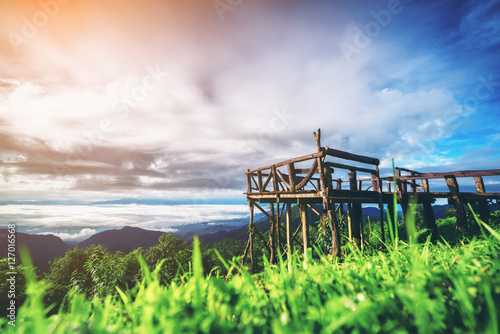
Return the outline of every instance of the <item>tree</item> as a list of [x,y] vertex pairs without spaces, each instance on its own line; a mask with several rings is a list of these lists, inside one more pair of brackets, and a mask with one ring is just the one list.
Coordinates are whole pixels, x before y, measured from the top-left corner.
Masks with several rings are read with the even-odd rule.
[[169,283],[176,277],[178,273],[182,273],[182,270],[186,270],[189,266],[189,262],[191,259],[191,248],[189,244],[177,238],[170,234],[165,234],[159,237],[159,244],[156,245],[147,250],[145,254],[145,260],[151,270],[154,270],[163,259],[164,261],[161,267],[160,274],[161,279],[167,283]]

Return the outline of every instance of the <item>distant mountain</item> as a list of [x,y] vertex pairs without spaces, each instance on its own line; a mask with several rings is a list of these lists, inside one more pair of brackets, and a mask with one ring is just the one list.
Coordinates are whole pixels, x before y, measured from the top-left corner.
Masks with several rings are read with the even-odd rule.
[[[220,231],[216,233],[204,234],[199,236],[200,242],[207,244],[212,244],[223,239],[227,238],[231,238],[237,240],[244,240],[248,239],[248,218],[247,220],[247,224],[244,226],[234,230],[230,231]],[[262,233],[269,231],[270,227],[269,220],[266,216],[259,214],[259,216],[256,215],[254,219],[256,228]],[[300,224],[300,220],[299,209],[297,205],[292,208],[292,229],[295,230]],[[308,210],[308,218],[311,226],[317,226],[316,222],[319,222],[319,217],[312,210]],[[317,205],[312,205],[318,212],[321,206]],[[285,223],[285,215],[283,215],[280,222]]]
[[[20,248],[24,246],[28,248],[32,259],[33,265],[38,268],[42,272],[48,272],[49,268],[48,262],[57,257],[64,255],[69,248],[60,238],[53,235],[34,235],[17,232],[15,237],[16,243],[16,256],[19,265],[21,260],[18,252]],[[8,256],[8,230],[4,229],[0,229],[0,257],[3,258]]]
[[[201,223],[196,223],[183,225],[171,226],[178,231],[171,233],[175,236],[187,241],[192,241],[194,235],[198,235],[211,234],[219,232],[226,232],[238,229],[243,226],[247,226],[249,221],[248,217],[240,218],[228,220],[213,221]],[[254,217],[254,221],[260,221],[266,217],[263,213],[256,213]]]
[[438,219],[441,219],[445,217],[444,214],[446,210],[454,207],[451,205],[448,204],[444,205],[433,205],[433,210],[435,217],[436,221]]
[[87,239],[77,244],[79,248],[84,248],[93,245],[101,245],[111,251],[120,251],[124,253],[128,253],[140,247],[146,249],[158,244],[158,238],[166,232],[164,232],[147,230],[135,227],[126,226],[121,229],[116,229],[104,231],[93,235]]

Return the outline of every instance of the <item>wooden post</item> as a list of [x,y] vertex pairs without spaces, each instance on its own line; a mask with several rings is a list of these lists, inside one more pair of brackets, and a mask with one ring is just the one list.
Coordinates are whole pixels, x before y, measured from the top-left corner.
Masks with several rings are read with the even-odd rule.
[[262,192],[263,191],[262,187],[263,183],[262,177],[262,173],[261,171],[257,171],[258,185],[258,192]]
[[251,269],[252,273],[255,273],[254,254],[253,244],[254,234],[253,228],[254,212],[254,208],[252,204],[250,203],[249,202],[250,216],[250,221],[249,225],[250,229],[250,251]]
[[[417,191],[416,180],[411,180],[410,182],[411,188],[411,192],[416,193]],[[415,172],[411,172],[410,174],[411,176],[415,176],[416,174]]]
[[[490,213],[489,206],[486,199],[485,200],[481,200],[477,201],[479,212],[480,217],[483,222],[488,223],[490,218]],[[475,176],[474,178],[476,186],[476,191],[479,193],[486,193],[485,189],[484,182],[481,176]]]
[[[403,220],[406,219],[406,216],[408,212],[408,201],[407,186],[406,181],[397,179],[396,183],[396,187],[398,200],[401,206],[403,214]],[[395,168],[396,172],[396,177],[400,177],[401,175],[401,171],[399,168]],[[397,224],[395,224],[394,228],[397,228]]]
[[277,192],[279,190],[278,183],[278,177],[275,164],[274,166],[273,164],[272,168],[273,188],[274,192]]
[[276,206],[277,206],[276,210],[277,214],[275,220],[276,218],[276,229],[275,227],[276,235],[276,256],[280,255],[281,253],[281,244],[280,221],[280,208],[279,199],[277,199],[277,201]]
[[297,185],[294,164],[292,163],[290,163],[287,165],[288,169],[288,175],[289,179],[290,189],[291,192],[295,192],[296,190],[296,183]]
[[[247,194],[250,194],[251,192],[251,175],[249,174],[247,174]],[[250,169],[248,169],[248,172],[250,172]]]
[[[351,209],[349,214],[350,218],[349,220],[351,225],[351,233],[352,239],[357,247],[360,247],[361,243],[361,232],[362,208],[360,203],[351,203]],[[349,174],[349,182],[351,190],[360,190],[357,188],[356,175],[356,171],[349,171],[348,176]]]
[[[326,217],[328,220],[330,229],[331,237],[331,254],[334,256],[340,256],[341,252],[341,240],[339,226],[337,218],[335,211],[335,203],[330,199],[323,197],[323,209],[326,205]],[[324,173],[328,189],[333,189],[333,183],[331,171],[328,167],[324,167]],[[337,187],[339,187],[339,183],[337,183]]]
[[255,272],[254,254],[253,241],[254,240],[253,229],[250,235],[250,253],[251,269],[251,273],[254,274]]
[[422,179],[423,192],[428,192],[430,191],[429,184],[429,180],[427,179]]
[[[292,219],[291,208],[292,204],[289,202],[288,204],[287,202],[286,217],[286,229],[287,249],[287,259],[290,260],[292,256],[293,252],[292,237],[292,228],[291,223],[292,225]],[[289,261],[289,268],[287,269],[291,270],[291,264]]]
[[378,192],[378,197],[380,216],[380,217],[381,240],[383,244],[385,242],[384,221],[384,206],[382,192],[382,184],[380,178],[380,174],[378,164],[376,167],[375,165],[376,174],[372,174],[372,183],[374,188],[375,189],[373,190]]
[[457,224],[457,229],[463,232],[463,231],[467,230],[467,224],[466,213],[464,208],[463,203],[460,197],[459,188],[455,175],[448,175],[444,177],[450,191],[450,196],[449,200],[452,204],[454,208],[455,215]]
[[[321,131],[322,130],[318,129],[317,133],[313,133],[316,142],[316,146],[318,153],[323,152],[323,156],[317,157],[317,161],[318,169],[320,173],[320,189],[322,197],[323,207],[323,211],[326,211],[329,221],[330,228],[332,236],[332,245],[331,252],[332,256],[340,256],[341,252],[341,242],[339,230],[334,210],[333,213],[329,203],[328,197],[329,195],[331,186],[328,186],[328,177],[332,178],[328,167],[324,166],[325,151],[322,150],[321,145]],[[328,147],[324,148],[327,152]]]
[[307,250],[309,247],[309,224],[308,219],[307,204],[303,203],[299,203],[300,214],[302,225],[303,250],[304,252],[304,262],[307,262]]
[[[338,203],[339,207],[338,209],[339,213],[340,220],[341,219],[343,219],[344,215],[343,204],[345,203]],[[336,180],[336,188],[337,190],[341,190],[342,188],[342,181],[340,178]],[[334,209],[334,213],[335,215],[335,211]]]
[[292,204],[290,201],[288,204],[287,202],[286,217],[286,233],[288,257],[291,257],[293,248],[292,241]]
[[439,234],[438,233],[438,229],[436,224],[435,217],[430,200],[427,200],[423,202],[424,217],[424,221],[425,227],[433,231],[431,233],[431,240],[437,240]]
[[270,213],[269,211],[270,219],[270,231],[269,235],[270,251],[270,263],[272,264],[276,263],[276,256],[277,252],[276,247],[276,230],[275,232],[276,227],[275,220],[274,205],[273,203],[269,203],[269,207]]

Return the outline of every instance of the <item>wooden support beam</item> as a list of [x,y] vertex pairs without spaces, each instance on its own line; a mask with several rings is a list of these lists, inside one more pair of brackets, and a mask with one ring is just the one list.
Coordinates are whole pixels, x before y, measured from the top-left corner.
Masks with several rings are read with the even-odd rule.
[[314,207],[309,204],[306,205],[315,213],[320,217],[321,217],[321,215]]
[[433,241],[437,240],[439,235],[438,230],[436,223],[434,212],[430,201],[426,201],[421,205],[423,205],[424,215],[424,226],[432,231],[431,234],[431,240]]
[[398,194],[399,197],[403,196],[401,195],[407,193],[407,186],[408,182],[403,181],[401,178],[401,170],[397,168],[395,168],[396,176],[396,187]]
[[[361,203],[352,203],[350,212],[349,212],[351,228],[350,228],[352,240],[357,247],[360,247],[361,243],[361,235],[362,213],[362,208]],[[358,190],[357,186],[356,177],[356,171],[349,171],[349,182],[351,190]]]
[[446,172],[436,173],[438,172],[422,173],[417,175],[411,176],[412,175],[406,176],[402,176],[396,177],[400,180],[411,180],[416,179],[414,180],[423,179],[441,179],[447,176],[463,177],[486,176],[493,176],[500,175],[500,169],[493,169],[495,170],[463,171]]
[[280,171],[276,169],[276,172],[278,176],[281,181],[286,187],[289,190],[287,191],[292,191],[292,188],[289,182],[289,177],[285,175],[282,174],[281,171]]
[[263,172],[259,171],[258,170],[257,175],[258,191],[261,192],[263,192],[262,184],[263,185],[262,173]]
[[254,176],[251,175],[251,179],[255,185],[255,189],[259,191],[259,186],[257,182],[254,177]]
[[361,167],[351,166],[343,164],[331,162],[325,162],[325,165],[329,167],[335,168],[339,168],[348,170],[366,173],[372,174],[376,171],[372,169],[363,168]]
[[[410,186],[411,192],[416,192],[417,190],[416,180],[414,179],[413,178],[410,182]],[[416,173],[412,172],[409,174],[412,176],[416,175]]]
[[267,242],[262,234],[257,228],[253,222],[251,225],[252,230],[257,234],[257,235],[268,252],[271,253],[271,251],[268,245],[267,246]]
[[270,229],[269,237],[270,257],[270,262],[271,264],[275,264],[277,260],[277,256],[276,239],[276,226],[274,209],[274,205],[273,203],[269,203]]
[[276,167],[280,167],[285,166],[291,163],[296,163],[308,160],[315,159],[315,158],[324,156],[324,152],[319,152],[315,153],[296,158],[291,159],[277,163],[273,165],[263,167],[252,170],[247,172],[246,174],[250,173],[254,173],[260,170],[265,170],[270,169],[274,166]]
[[[304,187],[307,184],[314,174],[316,172],[318,164],[317,159],[313,161],[313,164],[311,168],[305,178],[302,179],[296,187],[296,189],[300,189]],[[295,169],[294,171],[294,175],[296,173]]]
[[429,184],[429,180],[427,179],[422,179],[422,182],[423,192],[428,192],[430,191]]
[[376,173],[371,175],[372,177],[372,183],[374,190],[378,192],[379,196],[378,195],[378,200],[380,215],[380,220],[381,238],[382,243],[386,242],[385,241],[384,222],[384,206],[382,192],[382,185],[381,183],[379,167],[377,166],[374,168],[376,169]]
[[260,191],[265,191],[265,190],[267,187],[270,181],[273,177],[273,173],[269,173],[271,174],[268,174],[266,179],[263,185],[262,186],[262,190]]
[[254,249],[253,244],[254,236],[252,232],[250,235],[250,253],[251,269],[251,273],[254,274],[255,272],[255,268],[254,253]]
[[380,163],[379,159],[364,156],[358,155],[343,151],[333,149],[326,147],[325,150],[327,155],[348,160],[355,161],[367,164],[375,165],[379,165]]
[[464,232],[467,228],[467,224],[466,213],[463,204],[462,200],[460,197],[459,186],[456,179],[456,175],[446,175],[445,178],[447,184],[450,191],[451,196],[449,200],[453,204],[457,225],[457,229]]
[[[490,212],[488,203],[486,199],[482,200],[477,201],[478,208],[480,217],[483,222],[488,223],[490,218]],[[480,176],[475,176],[474,178],[476,186],[476,191],[479,193],[486,193],[484,182],[482,177]]]
[[[253,243],[254,233],[253,228],[250,228],[249,240],[250,246],[249,244],[250,250],[251,272],[254,273],[255,271],[254,254]],[[254,216],[254,206],[250,203],[249,202],[250,217],[250,221],[249,225],[252,226],[253,226]]]
[[300,202],[299,207],[300,214],[302,225],[302,239],[304,255],[304,261],[306,264],[308,260],[307,257],[307,250],[309,247],[309,224],[307,210],[307,205]]
[[293,163],[289,163],[287,166],[288,170],[289,188],[289,189],[291,192],[295,192],[297,188],[296,185],[297,184],[296,179],[294,164]]
[[[289,203],[285,206],[287,206],[286,213],[286,230],[287,250],[287,259],[291,259],[293,253],[292,236],[291,232],[292,226],[291,227],[292,222],[291,203]],[[289,261],[289,268],[287,269],[291,270],[291,264]]]
[[[241,260],[240,267],[240,271],[244,265],[244,263],[246,259],[250,245],[251,241],[251,237],[249,235],[249,238],[245,247],[243,255]],[[228,276],[226,279],[226,283],[228,278]]]
[[271,219],[271,217],[260,205],[255,202],[252,202],[254,206],[258,208],[261,212],[267,216],[267,218]]
[[280,226],[281,228],[280,219],[280,207],[279,198],[276,204],[276,210],[277,216],[275,220],[276,243],[276,249],[275,253],[277,257],[281,252],[281,239]]
[[[251,175],[249,174],[245,175],[247,176],[247,193],[251,193],[251,188],[252,190],[251,183]],[[249,169],[248,172],[250,171]]]

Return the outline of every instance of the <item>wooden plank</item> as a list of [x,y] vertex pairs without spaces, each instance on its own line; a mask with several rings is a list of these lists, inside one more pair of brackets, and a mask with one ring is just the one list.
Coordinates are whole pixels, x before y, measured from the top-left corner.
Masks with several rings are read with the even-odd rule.
[[[397,179],[401,180],[405,180],[432,179],[436,179],[443,178],[447,176],[463,177],[486,176],[493,176],[500,175],[500,169],[495,169],[493,170],[477,170],[461,171],[447,172],[443,172],[435,173],[437,172],[423,173],[418,175],[410,176],[398,176]],[[386,179],[388,178],[383,178]]]
[[450,191],[450,195],[451,195],[450,199],[453,205],[457,224],[457,229],[464,232],[467,228],[467,222],[466,213],[462,201],[460,197],[459,186],[456,179],[456,175],[447,175],[445,178],[447,184]]
[[361,167],[351,166],[343,164],[331,162],[325,162],[325,165],[329,167],[335,168],[339,168],[349,170],[366,173],[372,174],[376,172],[375,171],[374,169],[363,168]]
[[296,163],[308,160],[314,159],[318,157],[324,156],[325,152],[316,152],[318,153],[314,153],[299,157],[280,162],[273,165],[262,167],[246,172],[246,174],[251,173],[258,172],[256,171],[263,170],[272,169],[272,166],[279,167],[281,167],[287,165],[291,163]]
[[414,170],[406,169],[408,168],[397,167],[399,170],[410,173],[419,174],[423,174],[419,172]]
[[347,152],[334,149],[332,149],[327,147],[323,149],[326,151],[326,154],[335,157],[353,161],[374,165],[379,165],[380,163],[379,159],[363,156],[354,154]]

